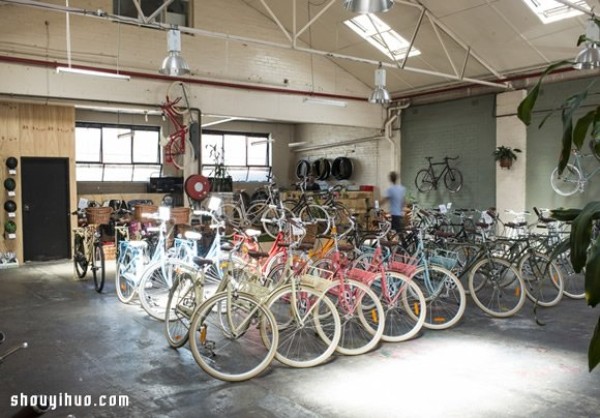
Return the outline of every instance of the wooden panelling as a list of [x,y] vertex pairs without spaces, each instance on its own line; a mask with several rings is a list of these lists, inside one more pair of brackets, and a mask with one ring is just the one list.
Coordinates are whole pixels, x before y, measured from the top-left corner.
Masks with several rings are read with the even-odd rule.
[[[13,156],[19,159],[24,156],[29,157],[56,157],[69,158],[70,185],[70,206],[75,208],[77,204],[75,170],[75,140],[74,136],[75,118],[75,109],[70,107],[7,103],[0,103],[0,159],[2,166],[0,170],[3,179],[9,175],[4,163],[7,157]],[[9,218],[5,210],[1,209],[0,220],[0,234],[2,243],[0,251],[16,251],[19,262],[23,262],[22,220],[21,213],[22,204],[21,199],[21,180],[19,174],[19,167],[14,178],[17,184],[16,195],[12,198],[17,204],[16,218],[12,218],[17,224],[17,239],[7,239],[4,235],[4,222]],[[0,204],[3,205],[7,198],[5,189],[1,185]]]
[[19,149],[18,139],[20,134],[19,117],[19,112],[18,105],[13,103],[0,103],[0,155],[7,156],[18,153]]

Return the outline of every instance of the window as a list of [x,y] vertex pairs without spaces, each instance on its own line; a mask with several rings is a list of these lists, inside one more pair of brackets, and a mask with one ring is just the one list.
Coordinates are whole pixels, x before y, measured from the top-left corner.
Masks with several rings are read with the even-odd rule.
[[92,124],[88,123],[77,123],[75,132],[76,148],[76,181],[131,181],[148,182],[150,177],[160,175],[161,169],[160,131],[159,127]]
[[253,134],[211,131],[203,131],[202,138],[202,174],[208,177],[214,176],[217,163],[223,163],[227,175],[231,176],[233,180],[239,182],[266,181],[271,168],[271,147],[270,134]]
[[[544,24],[550,23],[569,18],[583,14],[582,12],[552,0],[523,0],[528,7],[533,11]],[[590,9],[585,1],[580,0],[578,1],[573,1],[574,5],[580,6],[586,9]]]
[[[189,0],[175,0],[167,6],[166,10],[163,10],[153,19],[158,22],[181,26],[192,27],[190,19],[191,13]],[[120,16],[136,18],[141,18],[135,5],[133,0],[113,0],[113,13]],[[145,17],[150,17],[154,12],[160,8],[164,2],[163,0],[145,0],[140,2],[141,9]]]
[[[373,14],[362,14],[344,22],[352,30],[394,61],[399,61],[403,60],[410,43],[375,15]],[[413,46],[408,56],[416,56],[422,53]]]

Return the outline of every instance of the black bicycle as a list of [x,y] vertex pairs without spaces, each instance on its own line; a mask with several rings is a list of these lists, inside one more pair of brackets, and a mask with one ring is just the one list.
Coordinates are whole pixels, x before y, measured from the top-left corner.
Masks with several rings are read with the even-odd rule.
[[[456,160],[460,157],[444,157],[443,162],[432,162],[432,157],[426,157],[429,163],[429,167],[418,171],[415,180],[415,184],[418,190],[424,193],[437,188],[442,178],[445,186],[450,192],[457,192],[461,189],[463,182],[463,177],[461,172],[457,168],[450,167],[449,160]],[[437,166],[442,165],[443,167],[439,175],[435,174],[434,166]]]

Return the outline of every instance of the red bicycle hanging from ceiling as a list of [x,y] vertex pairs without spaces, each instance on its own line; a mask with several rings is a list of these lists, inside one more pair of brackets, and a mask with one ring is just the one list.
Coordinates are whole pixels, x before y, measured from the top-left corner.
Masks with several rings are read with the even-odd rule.
[[[183,115],[189,112],[189,106],[187,102],[187,96],[185,86],[182,82],[174,82],[169,87],[167,94],[165,103],[160,106],[164,116],[168,118],[174,129],[172,133],[168,136],[168,141],[164,147],[165,151],[165,158],[166,162],[172,164],[179,169],[183,169],[184,159],[186,152],[186,141],[188,136],[189,130],[188,126],[183,123]],[[183,97],[185,102],[185,107],[179,107],[178,105],[181,101]],[[169,98],[179,96],[174,99]],[[178,92],[179,88],[182,92]]]

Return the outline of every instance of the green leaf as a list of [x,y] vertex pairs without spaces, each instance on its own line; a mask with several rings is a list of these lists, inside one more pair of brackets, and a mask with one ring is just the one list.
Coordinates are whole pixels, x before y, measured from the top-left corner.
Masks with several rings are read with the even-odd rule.
[[593,244],[587,259],[585,277],[585,294],[588,305],[595,306],[600,302],[600,246],[597,242],[594,246]]
[[530,125],[531,122],[533,109],[537,100],[543,79],[546,75],[550,73],[556,69],[563,66],[572,65],[572,62],[568,60],[564,60],[553,64],[547,67],[540,77],[536,84],[528,94],[521,102],[518,107],[517,115],[520,120],[527,125]]
[[592,82],[588,87],[588,88],[570,97],[565,101],[565,105],[563,108],[561,117],[563,125],[562,148],[559,158],[558,169],[559,174],[561,175],[569,160],[572,146],[573,130],[573,115],[580,107],[583,102],[587,97],[589,89],[593,84]]
[[586,115],[577,120],[575,127],[573,131],[573,142],[578,149],[581,149],[590,126],[594,122],[597,117],[597,109],[587,113]]
[[581,34],[583,35],[580,35],[577,41],[577,46],[579,46],[584,42],[588,39],[587,38],[585,34]]
[[591,340],[589,345],[588,352],[588,363],[590,373],[600,362],[600,319],[599,322],[596,326]]
[[558,209],[551,210],[551,217],[560,221],[572,221],[581,213],[581,209],[575,209],[571,208],[567,209],[560,208]]
[[572,221],[570,238],[571,240],[571,261],[576,272],[580,272],[585,265],[587,258],[587,253],[591,238],[592,230],[592,221],[600,218],[600,201],[593,201],[595,202],[590,202],[582,209],[580,214]]

